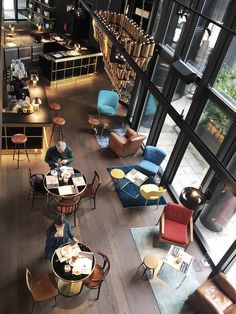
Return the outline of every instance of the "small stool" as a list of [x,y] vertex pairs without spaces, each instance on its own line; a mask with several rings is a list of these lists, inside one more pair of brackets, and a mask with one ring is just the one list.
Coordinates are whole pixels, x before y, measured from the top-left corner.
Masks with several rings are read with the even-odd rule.
[[[28,159],[28,161],[30,161],[26,147],[26,143],[28,139],[26,135],[25,134],[17,133],[18,134],[14,134],[11,138],[11,140],[14,144],[14,147],[13,160],[17,160],[17,164],[17,168],[19,168],[19,164],[20,158],[19,159],[21,145],[23,145],[26,155]],[[15,157],[16,149],[17,151],[17,159]]]
[[143,278],[144,273],[148,270],[152,271],[152,276],[151,278],[155,277],[154,276],[155,269],[157,268],[159,263],[157,258],[156,257],[151,255],[148,255],[144,257],[143,261],[138,268],[138,269],[142,266],[144,266],[144,271],[142,275]]
[[53,137],[54,132],[57,126],[58,129],[59,135],[59,141],[62,140],[64,140],[63,128],[62,128],[65,124],[65,119],[61,117],[54,117],[53,120],[53,127],[49,143],[50,146],[51,142],[51,141]]
[[111,177],[112,177],[111,181],[109,181],[107,185],[109,185],[112,181],[113,179],[114,181],[114,185],[115,185],[120,181],[118,180],[122,180],[125,176],[125,174],[123,170],[119,169],[115,169],[117,168],[113,169],[112,169],[110,173]]
[[55,113],[55,117],[58,116],[58,112],[60,111],[61,107],[62,106],[58,103],[53,103],[49,104],[50,109],[54,111]]
[[99,120],[94,118],[90,118],[89,117],[88,122],[91,127],[93,131],[94,129],[94,131],[97,136],[98,132],[98,127],[100,124]]

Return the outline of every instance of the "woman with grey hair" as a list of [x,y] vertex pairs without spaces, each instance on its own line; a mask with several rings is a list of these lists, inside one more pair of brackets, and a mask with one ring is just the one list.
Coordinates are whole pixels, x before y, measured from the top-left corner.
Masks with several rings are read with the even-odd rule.
[[50,168],[51,169],[65,165],[67,166],[69,165],[74,161],[72,149],[68,146],[66,144],[64,141],[59,141],[55,146],[49,147],[46,153],[45,158],[45,162],[47,162]]

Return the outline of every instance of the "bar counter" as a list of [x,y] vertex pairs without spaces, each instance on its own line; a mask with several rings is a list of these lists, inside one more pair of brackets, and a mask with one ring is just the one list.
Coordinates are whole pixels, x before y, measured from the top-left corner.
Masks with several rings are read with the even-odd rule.
[[19,113],[5,112],[2,113],[2,154],[7,153],[14,148],[14,144],[11,141],[11,136],[16,133],[24,133],[29,138],[26,145],[30,152],[40,152],[43,147],[47,146],[46,133],[46,127],[50,127],[52,124],[52,120],[50,110],[47,99],[46,93],[44,87],[39,85],[35,88],[31,87],[29,89],[31,101],[34,97],[38,97],[42,100],[42,104],[40,105],[39,110],[34,112],[30,114]]

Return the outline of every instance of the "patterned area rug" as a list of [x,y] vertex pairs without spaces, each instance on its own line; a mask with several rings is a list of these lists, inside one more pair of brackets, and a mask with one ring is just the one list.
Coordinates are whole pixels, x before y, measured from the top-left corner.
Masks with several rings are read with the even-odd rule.
[[[158,276],[156,273],[152,280],[149,272],[147,275],[152,289],[159,307],[161,314],[195,314],[195,311],[186,302],[188,295],[195,291],[201,284],[193,265],[190,268],[186,278],[178,289],[177,288],[185,276],[165,263],[161,269],[160,268],[168,252],[170,245],[162,243],[159,243],[157,248],[157,241],[159,237],[159,226],[154,227],[131,228],[131,233],[135,242],[141,261],[147,255],[155,255],[160,262],[157,270]],[[140,275],[142,274],[143,269],[139,269]]]
[[[125,178],[115,184],[115,188],[117,193],[124,208],[137,207],[143,207],[145,204],[145,200],[139,192],[139,187],[132,183],[131,183],[126,186],[125,186],[124,190],[121,190],[121,187],[125,185],[125,183],[130,182]],[[107,168],[109,174],[111,170],[115,168],[123,170],[125,174],[129,172],[130,170],[134,168],[138,170],[138,166],[132,166],[125,166],[111,167]],[[150,183],[154,183],[154,182],[152,177],[148,177],[148,179],[143,183],[145,184]],[[157,201],[155,200],[149,200],[147,204],[148,205],[157,205]],[[159,201],[160,206],[161,205],[165,205],[166,204],[165,200],[162,196]],[[130,195],[134,196],[139,195],[135,198],[131,197]],[[126,192],[123,191],[125,190]]]
[[[113,129],[109,131],[107,130],[104,131],[102,135],[96,135],[96,137],[98,144],[100,148],[107,148],[109,145],[109,137],[110,131],[114,132],[119,135],[121,136],[125,135],[126,130],[122,129],[124,128],[119,128],[117,129]],[[98,131],[98,134],[101,134],[101,131]]]

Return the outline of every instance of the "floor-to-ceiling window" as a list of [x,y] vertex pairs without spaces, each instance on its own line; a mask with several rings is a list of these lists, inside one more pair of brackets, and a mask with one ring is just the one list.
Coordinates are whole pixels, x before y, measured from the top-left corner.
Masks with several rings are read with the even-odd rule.
[[[204,155],[205,150],[209,151],[208,156],[212,154],[231,172],[231,167],[227,167],[227,157],[232,153],[230,149],[235,141],[236,110],[235,106],[236,98],[236,69],[235,50],[236,46],[235,33],[235,3],[231,0],[198,1],[191,5],[195,12],[188,9],[189,1],[183,1],[181,5],[173,0],[169,0],[163,4],[170,14],[158,16],[158,20],[155,38],[159,38],[159,54],[152,78],[164,77],[161,87],[153,80],[166,99],[178,113],[180,118],[189,127],[181,129],[170,115],[165,114],[165,108],[160,105],[160,101],[147,92],[140,117],[139,130],[149,136],[147,143],[163,147],[167,152],[167,157],[161,166],[168,185],[175,191],[175,195],[179,195],[182,189],[187,186],[202,187],[203,191],[207,192],[209,198],[206,205],[196,223],[195,227],[214,264],[218,263],[234,242],[235,236],[235,207],[236,184],[230,185],[225,184],[223,177],[218,172],[214,177],[213,172],[214,165],[208,162]],[[195,148],[187,131],[189,128],[202,143],[200,151]],[[180,59],[182,63],[179,73],[173,69],[173,62]],[[187,77],[191,71],[196,72],[197,78],[190,82]],[[151,103],[153,111],[149,120],[147,114],[150,108]],[[217,244],[222,243],[222,249],[215,250]],[[214,182],[217,175],[218,184]],[[181,75],[188,79],[182,80]],[[163,59],[165,66],[163,72]],[[200,12],[201,16],[195,13]],[[163,34],[161,38],[158,34]]]

